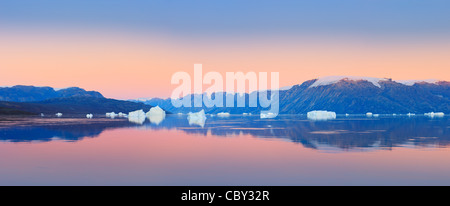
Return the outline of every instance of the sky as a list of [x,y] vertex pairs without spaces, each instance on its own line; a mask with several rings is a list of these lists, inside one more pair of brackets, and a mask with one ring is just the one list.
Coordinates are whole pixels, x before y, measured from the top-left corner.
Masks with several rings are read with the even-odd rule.
[[450,1],[440,0],[317,0],[313,1],[237,0],[160,0],[150,1],[136,0],[132,1],[120,0],[1,0],[0,5],[0,85],[24,85],[51,86],[57,88],[77,86],[90,90],[96,90],[111,98],[126,99],[146,97],[168,97],[176,86],[169,83],[174,72],[183,71],[193,74],[194,64],[203,63],[203,72],[216,71],[225,76],[225,72],[279,72],[281,87],[302,83],[303,81],[323,76],[338,75],[367,76],[399,80],[410,79],[431,79],[450,80]]

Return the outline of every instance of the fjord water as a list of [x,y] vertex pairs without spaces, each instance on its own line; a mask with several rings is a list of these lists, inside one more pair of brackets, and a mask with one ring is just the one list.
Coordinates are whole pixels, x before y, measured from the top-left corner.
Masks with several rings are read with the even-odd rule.
[[362,116],[342,117],[329,121],[311,121],[302,116],[280,116],[275,119],[261,119],[257,116],[208,117],[202,128],[199,123],[190,125],[185,115],[168,115],[162,122],[152,123],[147,120],[143,125],[132,123],[125,119],[41,118],[0,117],[0,185],[450,185],[450,120],[447,116],[443,118],[411,117],[390,117],[370,118]]

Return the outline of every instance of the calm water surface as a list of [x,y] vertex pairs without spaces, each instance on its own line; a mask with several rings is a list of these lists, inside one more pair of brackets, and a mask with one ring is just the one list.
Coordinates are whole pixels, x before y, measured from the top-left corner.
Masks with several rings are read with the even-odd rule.
[[343,117],[330,121],[309,121],[303,116],[281,116],[275,119],[262,120],[257,117],[232,116],[228,118],[208,117],[205,123],[200,122],[188,122],[186,116],[169,115],[163,120],[147,120],[141,125],[124,119],[42,118],[0,117],[0,185],[450,185],[450,117],[432,119],[424,117],[383,117],[377,118],[355,117]]

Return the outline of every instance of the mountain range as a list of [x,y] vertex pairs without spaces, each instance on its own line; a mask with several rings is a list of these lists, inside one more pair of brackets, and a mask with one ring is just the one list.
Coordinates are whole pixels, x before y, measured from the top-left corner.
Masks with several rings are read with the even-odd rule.
[[53,88],[49,87],[44,87],[26,86],[19,85],[11,87],[0,87],[0,101],[19,102],[34,102],[41,101],[54,98],[75,97],[87,97],[104,98],[102,94],[98,92],[94,91],[87,91],[83,89],[77,87],[73,87],[57,90]]
[[89,113],[98,114],[104,114],[107,112],[124,112],[126,113],[140,109],[149,110],[152,106],[143,103],[119,100],[105,98],[102,94],[96,91],[89,91],[76,87],[72,87],[64,89],[56,90],[50,87],[19,86],[18,86],[0,88],[0,114],[21,115],[34,114],[38,114],[42,113],[47,114],[54,114],[58,112],[70,114],[85,114]]
[[[333,111],[339,114],[363,114],[367,112],[382,114],[390,114],[438,112],[450,113],[450,82],[433,80],[405,81],[393,81],[392,79],[363,77],[341,76],[331,76],[306,81],[301,84],[279,90],[279,114],[304,114],[313,110],[324,110]],[[249,107],[249,98],[263,94],[258,91],[248,94],[239,94],[220,92],[209,95],[203,94],[191,94],[187,96],[191,101],[193,106],[194,99],[201,99],[205,96],[210,100],[222,94],[224,105],[227,96],[233,98],[235,106],[238,98],[245,98],[245,107],[206,107],[203,103],[202,107],[183,107],[177,108],[172,105],[171,99],[163,99],[157,98],[132,100],[126,101],[105,98],[99,91],[89,91],[76,87],[57,90],[50,87],[20,86],[0,88],[0,114],[35,114],[44,113],[53,114],[57,112],[73,114],[103,114],[107,112],[128,112],[141,109],[148,110],[154,106],[158,106],[170,113],[180,113],[195,112],[204,109],[206,113],[214,114],[224,112],[235,114],[249,113],[258,114],[263,110],[268,110],[259,106],[255,107]]]
[[[309,80],[285,90],[279,90],[280,110],[280,114],[304,114],[313,110],[323,110],[334,111],[339,114],[362,114],[369,112],[383,114],[404,113],[450,112],[450,82],[444,81],[419,80],[417,81],[393,81],[392,79],[363,77],[341,76],[336,77],[334,76]],[[211,113],[228,112],[232,114],[252,113],[257,115],[263,108],[259,107],[249,107],[248,102],[250,94],[242,94],[246,101],[245,107],[236,107],[232,108],[222,107],[213,107],[209,108],[204,105],[200,108],[192,107],[184,107],[176,108],[172,106],[171,99],[160,99],[156,98],[140,102],[152,105],[157,105],[164,109],[173,113],[185,113],[191,111],[197,111],[204,109],[206,113]],[[216,93],[211,95],[212,99],[218,95],[222,95],[225,103],[225,96],[232,96],[235,100],[242,95],[222,93]],[[187,96],[193,102],[195,98],[202,98],[207,94],[192,94]],[[262,94],[256,91],[257,95]]]

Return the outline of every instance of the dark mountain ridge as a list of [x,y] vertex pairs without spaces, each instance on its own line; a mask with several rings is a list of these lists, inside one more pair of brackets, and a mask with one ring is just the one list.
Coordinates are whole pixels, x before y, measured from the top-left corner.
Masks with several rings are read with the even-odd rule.
[[125,101],[105,98],[102,94],[96,91],[87,91],[81,88],[73,87],[57,90],[50,87],[45,87],[25,86],[19,85],[17,86],[0,88],[0,114],[7,115],[17,115],[38,114],[42,113],[47,114],[54,114],[58,112],[70,114],[85,114],[89,113],[98,114],[103,114],[107,112],[122,112],[126,113],[141,109],[149,110],[152,106],[137,102]]
[[[343,77],[339,80],[323,83],[322,79],[315,79],[306,81],[287,90],[283,90],[279,91],[280,107],[280,114],[304,114],[313,110],[325,110],[334,111],[339,114],[362,114],[369,112],[382,114],[403,113],[415,113],[422,114],[428,112],[439,112],[450,113],[450,82],[443,81],[431,83],[423,81],[419,81],[411,85],[401,83],[388,79],[384,79],[374,80],[369,78],[365,79],[355,79]],[[246,106],[230,108],[224,107],[215,107],[209,108],[204,105],[200,108],[192,107],[187,107],[175,108],[171,103],[171,99],[153,99],[143,102],[154,106],[158,105],[164,109],[174,113],[204,110],[208,113],[228,112],[234,114],[250,113],[257,114],[262,110],[267,110],[260,107],[249,107],[248,102],[249,94],[245,94],[246,102]],[[202,95],[188,95],[192,102],[197,98],[202,98]],[[236,106],[237,95],[231,94],[218,94],[223,96],[233,95]],[[256,95],[261,95],[258,91]]]
[[43,101],[48,99],[66,97],[89,97],[104,98],[102,94],[98,92],[94,91],[87,91],[83,89],[76,87],[71,87],[63,89],[57,90],[53,88],[49,87],[42,87],[28,86],[18,85],[11,87],[0,87],[0,101],[19,102],[30,102]]
[[45,114],[54,114],[58,112],[65,114],[86,114],[90,113],[95,114],[104,114],[108,112],[122,112],[127,113],[133,111],[142,109],[149,110],[152,106],[141,103],[126,101],[104,98],[89,97],[85,97],[71,96],[73,97],[60,98],[56,98],[38,102],[0,102],[0,107],[11,109],[9,110],[19,111],[36,114],[44,113]]

